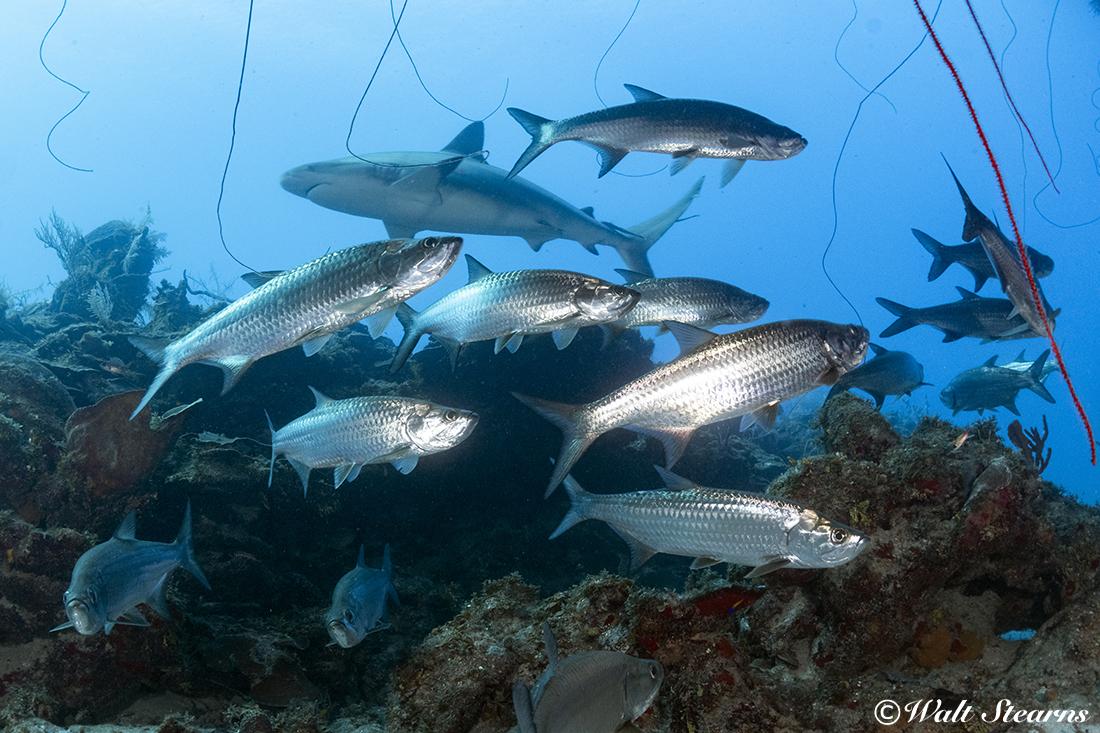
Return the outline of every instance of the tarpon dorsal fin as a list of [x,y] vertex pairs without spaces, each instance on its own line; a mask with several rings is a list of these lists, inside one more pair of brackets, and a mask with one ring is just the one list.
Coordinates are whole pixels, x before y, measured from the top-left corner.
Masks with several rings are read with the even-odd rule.
[[136,512],[131,510],[124,518],[114,533],[113,538],[123,540],[135,540],[136,524]]
[[269,271],[254,271],[242,274],[240,277],[244,282],[254,289],[260,287],[284,272],[280,270],[271,270]]
[[668,98],[663,95],[633,84],[625,83],[624,87],[631,95],[636,102],[655,101]]
[[996,366],[997,359],[998,359],[997,355],[993,355],[982,364],[982,367],[992,367]]
[[1015,361],[1020,362],[1026,361],[1026,349],[1024,349],[1016,356]]
[[356,565],[356,567],[366,567],[365,554],[365,545],[361,544],[359,550]]
[[468,285],[473,283],[493,273],[490,269],[471,255],[467,254],[465,256],[468,268]]
[[869,346],[875,356],[880,356],[888,352],[886,348],[874,343],[870,343]]
[[466,126],[448,143],[443,147],[441,151],[464,155],[469,155],[484,150],[484,123],[479,120]]
[[594,207],[588,206],[580,209],[581,212],[592,218],[595,218],[594,213]]
[[677,474],[672,471],[660,466],[653,466],[667,489],[677,491],[692,489],[696,487],[696,483],[688,479]]
[[673,321],[667,321],[662,324],[673,334],[681,350],[681,356],[693,352],[714,339],[717,334],[698,327]]
[[641,281],[653,279],[652,277],[636,271],[622,268],[616,268],[615,272],[621,276],[626,284],[633,284]]
[[309,387],[315,398],[315,408],[325,405],[334,401],[333,399],[327,396],[314,387],[310,386]]
[[963,300],[968,300],[979,299],[981,296],[974,292],[966,289],[960,286],[956,286],[957,291]]

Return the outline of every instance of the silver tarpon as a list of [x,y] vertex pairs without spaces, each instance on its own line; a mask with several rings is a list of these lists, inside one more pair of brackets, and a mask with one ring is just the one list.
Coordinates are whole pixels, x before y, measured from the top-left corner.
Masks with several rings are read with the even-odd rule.
[[222,395],[228,392],[255,360],[301,344],[307,356],[314,354],[330,339],[333,333],[369,316],[372,336],[383,332],[398,304],[444,277],[456,258],[463,241],[457,237],[430,237],[417,240],[392,240],[360,245],[333,252],[272,277],[196,326],[189,333],[165,345],[161,340],[133,337],[130,341],[161,367],[130,419],[137,415],[171,376],[188,364],[203,363],[220,367],[224,374]]
[[533,139],[507,175],[514,176],[549,147],[561,141],[572,140],[582,142],[596,149],[600,156],[600,177],[605,176],[630,150],[671,154],[673,158],[670,170],[674,175],[698,157],[727,159],[722,181],[723,187],[736,175],[746,160],[781,160],[795,156],[806,147],[807,141],[801,135],[758,114],[729,104],[706,100],[670,98],[631,84],[625,85],[635,102],[554,121],[513,107],[507,110]]
[[556,642],[548,623],[543,624],[543,636],[548,665],[530,690],[520,679],[513,684],[513,704],[517,719],[519,733],[614,733],[643,715],[656,698],[664,679],[664,671],[659,662],[630,656],[620,652],[598,650],[580,651],[563,658],[559,656]]
[[571,502],[571,508],[550,538],[554,539],[578,523],[592,518],[606,523],[628,544],[632,568],[638,567],[655,554],[662,553],[694,558],[692,570],[724,562],[754,568],[747,577],[754,578],[783,568],[830,568],[849,562],[866,548],[866,537],[844,525],[827,520],[810,509],[754,493],[703,487],[664,469],[655,466],[668,490],[650,490],[616,494],[594,494],[586,491],[569,475],[563,481]]
[[598,244],[615,248],[628,268],[652,275],[647,252],[684,213],[701,188],[702,179],[666,211],[629,229],[595,219],[592,208],[579,209],[543,188],[521,178],[508,179],[507,172],[484,161],[484,125],[478,121],[466,127],[440,152],[381,152],[303,165],[284,173],[281,183],[285,190],[321,206],[357,216],[382,220],[390,236],[411,236],[425,230],[471,234],[521,237],[537,252],[548,240],[563,239],[575,241],[594,254]]
[[361,642],[368,634],[388,628],[387,618],[387,601],[399,606],[398,597],[392,581],[393,575],[389,544],[384,549],[381,569],[373,569],[366,566],[364,546],[360,547],[356,566],[342,577],[334,588],[331,605],[325,616],[326,629],[334,643],[343,648],[350,648]]
[[346,481],[355,481],[364,465],[389,463],[402,474],[412,472],[421,456],[440,452],[456,446],[468,437],[479,420],[476,413],[440,405],[424,400],[393,396],[369,396],[335,400],[310,387],[317,402],[314,409],[275,430],[268,416],[268,422],[272,435],[272,455],[268,486],[272,483],[276,457],[283,454],[298,474],[306,493],[310,472],[316,468],[334,468],[334,488],[338,488]]
[[462,346],[476,341],[495,340],[496,354],[505,348],[514,353],[520,346],[525,336],[551,332],[557,346],[561,350],[570,345],[579,328],[615,321],[631,310],[640,296],[635,290],[576,272],[557,270],[523,270],[507,272],[492,272],[472,256],[466,255],[469,271],[468,284],[448,294],[419,313],[403,303],[396,315],[406,331],[395,355],[390,371],[397,371],[406,361],[423,334],[427,333],[448,348],[454,363]]
[[822,385],[830,385],[864,360],[869,336],[863,327],[812,320],[793,320],[772,323],[721,335],[682,324],[668,323],[684,354],[588,404],[568,405],[516,394],[518,399],[562,429],[564,444],[547,489],[548,496],[571,469],[587,447],[599,436],[615,428],[627,428],[662,440],[668,468],[676,463],[697,427],[752,413],[752,420],[767,425],[773,424],[780,402]]
[[182,568],[188,571],[209,591],[210,585],[194,559],[191,529],[191,509],[188,501],[178,534],[174,542],[166,543],[139,540],[135,538],[136,514],[132,511],[127,514],[111,539],[90,549],[79,558],[73,569],[70,584],[63,598],[68,621],[50,630],[55,631],[71,628],[84,635],[97,634],[101,629],[108,635],[115,625],[149,626],[148,622],[137,607],[145,603],[161,617],[170,618],[165,592],[167,579],[174,569]]

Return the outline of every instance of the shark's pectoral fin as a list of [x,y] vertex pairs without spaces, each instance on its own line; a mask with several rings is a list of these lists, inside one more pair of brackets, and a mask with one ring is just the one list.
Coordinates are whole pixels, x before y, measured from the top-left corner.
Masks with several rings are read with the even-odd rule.
[[388,237],[392,239],[406,239],[414,237],[418,230],[408,224],[389,221],[383,221]]

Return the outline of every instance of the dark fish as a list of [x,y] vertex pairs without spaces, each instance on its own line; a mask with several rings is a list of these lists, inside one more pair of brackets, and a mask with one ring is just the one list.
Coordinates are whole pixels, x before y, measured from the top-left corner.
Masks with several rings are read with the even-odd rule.
[[[928,274],[928,281],[933,281],[939,278],[950,265],[958,263],[972,274],[974,281],[974,291],[980,291],[987,280],[996,276],[992,264],[979,241],[965,242],[958,245],[946,245],[920,230],[912,229],[913,235],[932,256],[933,260]],[[1050,275],[1054,266],[1053,259],[1028,246],[1027,250],[1035,276],[1040,278]]]
[[224,376],[222,394],[228,392],[251,365],[261,358],[300,345],[308,357],[323,347],[335,332],[365,318],[371,318],[371,334],[381,333],[401,302],[438,281],[450,269],[463,242],[459,237],[431,237],[417,240],[391,240],[350,247],[323,256],[269,278],[257,277],[258,287],[212,315],[187,334],[167,344],[153,339],[134,337],[130,341],[161,367],[130,419],[141,411],[168,379],[180,369],[194,362],[221,367]]
[[391,237],[410,237],[424,230],[523,238],[536,252],[548,241],[558,239],[573,240],[595,255],[597,244],[615,248],[628,268],[652,274],[647,251],[679,220],[701,188],[702,179],[668,209],[629,228],[596,219],[592,207],[577,208],[547,190],[521,178],[508,178],[505,170],[488,164],[484,158],[484,125],[479,121],[466,127],[440,151],[382,152],[303,165],[286,172],[281,179],[282,188],[321,206],[357,216],[380,219]]
[[454,364],[463,345],[478,341],[495,340],[496,354],[505,348],[514,353],[527,335],[551,333],[558,348],[563,350],[570,344],[580,328],[614,321],[630,311],[638,301],[640,295],[635,290],[594,277],[564,270],[522,270],[506,272],[494,272],[467,254],[469,273],[467,285],[449,293],[422,311],[417,312],[404,303],[396,314],[405,331],[390,370],[397,371],[406,361],[423,334],[428,333],[448,349]]
[[812,320],[791,320],[767,324],[723,335],[676,323],[667,323],[682,347],[682,355],[588,404],[568,405],[516,394],[518,399],[563,430],[563,446],[547,490],[547,496],[559,484],[585,450],[599,436],[615,428],[627,428],[660,439],[665,447],[666,467],[674,466],[697,428],[750,413],[753,421],[769,426],[774,422],[780,402],[836,380],[864,360],[869,335],[863,327]]
[[[1026,323],[1024,330],[1028,328],[1037,335],[1046,337],[1046,332],[1041,315],[1032,293],[1032,286],[1027,277],[1016,246],[1005,237],[998,227],[975,206],[953,171],[948,165],[965,207],[966,217],[962,235],[965,241],[978,238],[1006,295],[1013,305],[1010,317],[1019,314]],[[1053,313],[1037,280],[1034,285],[1053,331],[1057,311]]]
[[334,643],[343,648],[349,648],[359,644],[368,634],[390,628],[386,621],[387,603],[400,604],[392,580],[393,574],[388,543],[384,550],[381,569],[373,569],[366,566],[364,546],[360,547],[356,566],[342,577],[334,588],[331,606],[325,616],[326,628]]
[[996,356],[990,358],[982,366],[964,371],[955,377],[941,392],[941,401],[956,414],[961,411],[976,411],[981,415],[986,409],[993,410],[1002,405],[1015,415],[1020,415],[1015,403],[1016,397],[1020,389],[1029,389],[1047,401],[1053,403],[1055,399],[1042,383],[1044,367],[1050,352],[1043,352],[1027,371],[995,366]]
[[928,385],[924,379],[924,367],[905,351],[891,351],[873,343],[869,345],[874,355],[872,359],[841,376],[827,395],[826,400],[849,389],[859,389],[868,393],[875,399],[876,409],[881,409],[886,395],[909,395],[916,387]]
[[518,679],[513,686],[513,703],[520,733],[614,733],[643,715],[655,699],[663,682],[664,672],[659,662],[630,656],[619,652],[597,650],[578,652],[564,658],[559,658],[556,641],[548,624],[544,623],[543,634],[548,666],[531,689]]
[[108,635],[115,625],[149,626],[148,622],[138,609],[138,604],[146,604],[161,617],[170,618],[165,592],[167,578],[175,568],[184,568],[209,590],[210,585],[195,560],[192,547],[191,508],[188,502],[175,542],[168,543],[136,540],[136,514],[132,511],[127,514],[111,539],[92,548],[81,556],[74,567],[70,584],[64,595],[65,611],[69,620],[50,631],[74,628],[79,634],[90,635],[102,630]]
[[897,320],[881,332],[880,337],[889,337],[919,325],[929,325],[944,333],[943,342],[955,341],[964,337],[975,337],[985,341],[1004,340],[1036,337],[1018,315],[1011,316],[1014,307],[1008,299],[984,297],[960,287],[955,287],[961,296],[959,301],[926,307],[908,307],[882,297],[876,298],[876,302],[896,316]]
[[629,546],[632,567],[636,568],[655,554],[662,553],[694,558],[692,570],[724,562],[754,568],[747,577],[754,578],[785,568],[829,568],[847,563],[866,549],[868,538],[848,527],[829,521],[810,509],[792,503],[771,499],[761,494],[703,487],[656,466],[668,490],[651,490],[612,494],[587,493],[570,475],[563,482],[571,502],[570,510],[550,538],[554,539],[579,522],[594,519],[606,522]]
[[807,140],[794,131],[749,110],[716,101],[670,98],[628,83],[625,88],[635,98],[634,102],[555,121],[515,108],[508,108],[508,112],[532,136],[532,141],[509,172],[509,177],[515,176],[544,151],[560,141],[576,140],[595,148],[600,156],[600,178],[609,172],[628,152],[639,151],[672,154],[671,174],[676,174],[698,157],[728,159],[722,180],[723,187],[736,175],[746,160],[781,160],[795,156],[807,146]]

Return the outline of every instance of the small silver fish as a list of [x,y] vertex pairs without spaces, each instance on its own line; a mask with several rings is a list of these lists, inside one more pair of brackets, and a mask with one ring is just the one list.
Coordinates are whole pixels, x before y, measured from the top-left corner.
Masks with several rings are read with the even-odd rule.
[[515,108],[507,108],[510,115],[531,135],[532,141],[511,169],[509,177],[514,176],[553,144],[568,140],[580,141],[595,148],[600,154],[600,177],[606,175],[630,150],[672,154],[671,174],[676,174],[698,157],[727,159],[722,181],[723,187],[737,174],[745,160],[780,160],[794,157],[806,147],[807,141],[798,133],[763,116],[733,105],[707,100],[669,98],[629,83],[624,87],[634,98],[634,102],[555,121]]
[[627,428],[662,440],[668,468],[679,459],[697,427],[744,415],[751,415],[751,421],[769,426],[774,422],[780,402],[822,385],[831,385],[863,360],[868,345],[868,333],[863,327],[812,320],[793,320],[772,323],[721,335],[682,324],[667,323],[681,345],[682,355],[588,404],[568,405],[516,394],[516,398],[560,428],[564,433],[563,447],[546,492],[549,496],[589,445],[602,434],[616,428]]
[[130,418],[138,414],[172,375],[191,363],[205,363],[220,367],[224,374],[222,394],[227,393],[256,360],[300,344],[308,357],[320,350],[335,332],[369,316],[371,334],[377,336],[389,322],[398,304],[439,280],[452,265],[463,242],[459,237],[431,237],[417,240],[390,240],[347,248],[323,256],[288,271],[252,280],[258,287],[205,320],[186,335],[170,343],[139,337],[129,339],[161,368]]
[[210,585],[194,559],[191,529],[191,510],[189,501],[175,542],[165,543],[137,540],[135,536],[136,516],[134,512],[127,514],[111,539],[90,549],[79,558],[73,569],[70,584],[63,597],[68,622],[56,626],[51,631],[73,628],[80,634],[91,635],[103,630],[108,635],[115,625],[149,626],[149,622],[136,607],[145,603],[161,617],[170,618],[165,594],[167,577],[178,567],[187,570],[209,591]]
[[703,487],[660,467],[655,467],[669,490],[653,490],[616,494],[595,494],[585,491],[571,476],[563,481],[572,507],[550,539],[554,539],[581,521],[596,519],[606,522],[628,545],[633,569],[639,566],[655,554],[662,553],[694,558],[692,570],[724,562],[754,568],[747,577],[754,578],[784,568],[830,568],[850,562],[866,548],[868,541],[864,535],[844,525],[824,519],[811,509],[758,494]]
[[354,481],[365,464],[391,463],[403,475],[415,469],[420,456],[441,452],[459,444],[470,435],[479,420],[476,413],[417,399],[392,396],[370,396],[333,400],[310,386],[316,401],[314,409],[276,430],[268,417],[268,424],[272,434],[272,455],[268,486],[272,483],[276,457],[283,454],[301,478],[304,494],[308,489],[309,474],[315,468],[334,468],[334,488],[338,488],[346,481]]
[[389,544],[384,549],[381,569],[368,568],[365,563],[365,548],[361,546],[355,567],[340,579],[334,589],[330,608],[325,616],[325,623],[329,634],[335,644],[343,648],[350,648],[361,642],[368,634],[386,629],[390,626],[386,621],[387,601],[399,606],[399,600],[392,582],[393,575]]
[[657,278],[624,269],[616,269],[629,287],[641,294],[637,304],[621,318],[602,327],[609,339],[624,329],[658,325],[671,321],[702,328],[709,328],[719,325],[751,322],[760,318],[766,313],[769,303],[766,299],[726,283],[710,279],[694,277],[671,277]]
[[505,349],[515,353],[527,335],[552,333],[557,347],[562,350],[570,344],[580,328],[615,321],[630,311],[638,301],[639,293],[630,288],[610,283],[598,278],[564,270],[523,270],[507,272],[493,272],[468,254],[469,284],[450,293],[419,313],[403,303],[396,315],[406,331],[390,370],[397,371],[406,361],[423,334],[428,333],[447,348],[454,363],[462,346],[476,341],[495,340],[495,353]]
[[564,658],[559,657],[556,642],[548,623],[543,624],[543,636],[549,665],[530,690],[520,679],[513,684],[513,703],[520,733],[614,733],[643,715],[657,697],[664,678],[663,667],[655,660],[640,659],[618,652],[598,650],[578,652]]
[[1017,395],[1021,389],[1029,389],[1052,404],[1055,400],[1042,382],[1044,369],[1050,353],[1047,349],[1024,371],[996,366],[996,356],[991,357],[981,366],[967,370],[957,375],[941,392],[941,401],[956,414],[961,411],[977,411],[979,415],[1002,406],[1017,416],[1021,415],[1015,403]]

